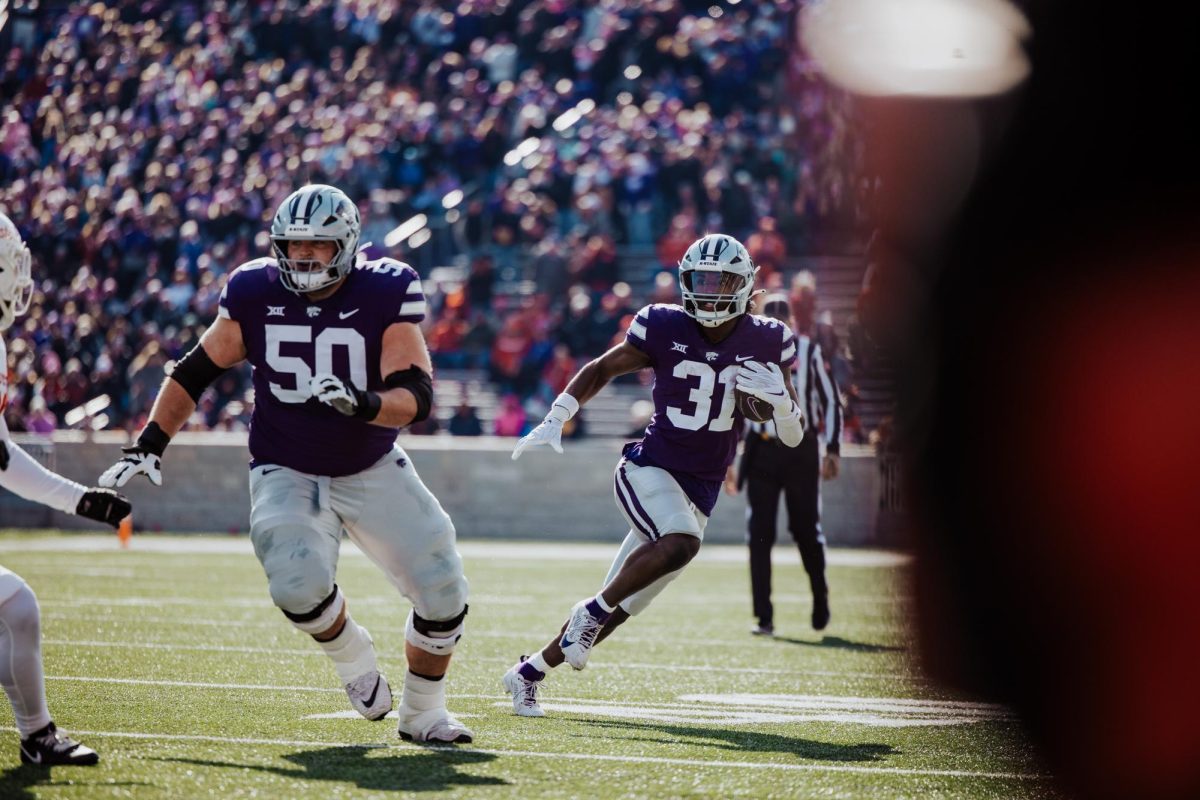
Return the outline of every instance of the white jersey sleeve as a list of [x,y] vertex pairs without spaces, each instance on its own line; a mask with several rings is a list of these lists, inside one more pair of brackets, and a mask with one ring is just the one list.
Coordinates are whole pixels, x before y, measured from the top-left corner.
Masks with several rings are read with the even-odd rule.
[[74,513],[86,489],[82,485],[47,470],[12,440],[2,413],[7,403],[7,357],[5,343],[0,338],[0,438],[7,450],[9,458],[7,468],[0,470],[0,486],[26,499],[37,502],[66,513]]

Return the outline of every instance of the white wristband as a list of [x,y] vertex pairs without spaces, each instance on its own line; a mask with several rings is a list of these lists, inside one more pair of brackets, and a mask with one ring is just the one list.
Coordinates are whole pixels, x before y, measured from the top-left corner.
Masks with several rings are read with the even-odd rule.
[[786,414],[776,415],[774,419],[777,436],[781,443],[788,447],[794,447],[799,445],[804,435],[805,423],[802,411],[798,405],[793,404]]
[[575,416],[579,409],[579,404],[575,397],[564,392],[559,395],[555,400],[550,411],[547,415],[547,419],[554,419],[561,423],[563,423]]

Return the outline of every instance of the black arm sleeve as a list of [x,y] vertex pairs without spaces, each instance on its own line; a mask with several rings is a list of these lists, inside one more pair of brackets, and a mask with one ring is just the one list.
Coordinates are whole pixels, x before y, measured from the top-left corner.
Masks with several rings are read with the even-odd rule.
[[394,372],[385,377],[384,384],[387,389],[400,388],[405,388],[414,395],[417,405],[417,412],[411,422],[418,422],[428,418],[432,406],[433,392],[431,377],[419,367],[414,365],[405,370]]
[[185,355],[176,365],[170,376],[174,380],[185,389],[194,402],[198,402],[205,389],[227,370],[220,367],[213,362],[201,345],[197,344],[194,348]]

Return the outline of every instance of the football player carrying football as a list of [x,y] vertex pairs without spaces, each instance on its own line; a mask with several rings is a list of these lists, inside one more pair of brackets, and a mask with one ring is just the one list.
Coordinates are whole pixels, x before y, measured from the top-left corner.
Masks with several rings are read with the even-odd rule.
[[354,708],[367,719],[380,720],[392,709],[392,690],[379,671],[372,637],[352,617],[335,577],[342,528],[413,605],[406,624],[407,671],[399,709],[399,735],[420,741],[470,742],[473,733],[446,711],[445,673],[464,628],[468,589],[451,519],[419,478],[409,457],[395,442],[399,428],[428,417],[432,400],[431,361],[419,326],[427,307],[416,271],[390,258],[359,262],[360,215],[354,203],[336,187],[314,184],[297,189],[279,206],[270,229],[273,256],[244,263],[231,276],[222,294],[217,319],[164,382],[147,423],[134,445],[101,478],[102,485],[120,486],[139,473],[161,486],[160,459],[171,438],[191,414],[204,389],[227,369],[247,359],[252,365],[255,401],[249,436],[252,544],[266,574],[272,599],[292,624],[315,639],[331,660]]
[[[36,597],[26,582],[18,575],[0,566],[0,682],[9,698],[21,738],[20,758],[23,763],[46,766],[96,764],[100,758],[93,750],[70,739],[54,725],[47,708],[41,652],[40,615]],[[90,489],[45,469],[10,439],[3,414],[7,401],[7,358],[5,342],[0,337],[0,486],[25,498],[67,513],[73,513],[115,526],[131,512],[128,500],[111,489]],[[35,287],[31,274],[31,256],[12,220],[0,212],[0,333],[8,329],[16,317],[28,310]]]
[[793,383],[784,377],[796,355],[796,339],[785,323],[747,313],[756,270],[745,247],[731,236],[711,233],[691,244],[678,267],[683,305],[656,304],[642,308],[628,329],[625,341],[581,368],[540,425],[519,441],[513,453],[514,461],[529,447],[548,444],[560,454],[563,424],[614,377],[648,367],[654,368],[654,413],[642,440],[626,445],[614,476],[615,499],[630,528],[599,594],[576,603],[560,633],[537,654],[514,665],[502,678],[518,716],[543,716],[537,701],[538,686],[548,670],[566,661],[576,669],[584,669],[592,647],[632,615],[640,613],[681,571],[698,551],[727,468],[736,452],[740,414],[734,389],[768,403],[782,442],[795,447],[803,437],[804,421]]

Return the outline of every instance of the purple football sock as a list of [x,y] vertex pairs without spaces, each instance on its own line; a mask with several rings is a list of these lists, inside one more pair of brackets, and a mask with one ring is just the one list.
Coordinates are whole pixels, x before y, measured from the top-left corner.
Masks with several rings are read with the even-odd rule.
[[539,681],[545,678],[546,673],[537,669],[527,661],[524,661],[517,670],[526,680],[535,681]]
[[601,607],[596,598],[593,598],[586,603],[585,608],[594,618],[601,622],[606,622],[610,615],[610,612],[606,611]]

